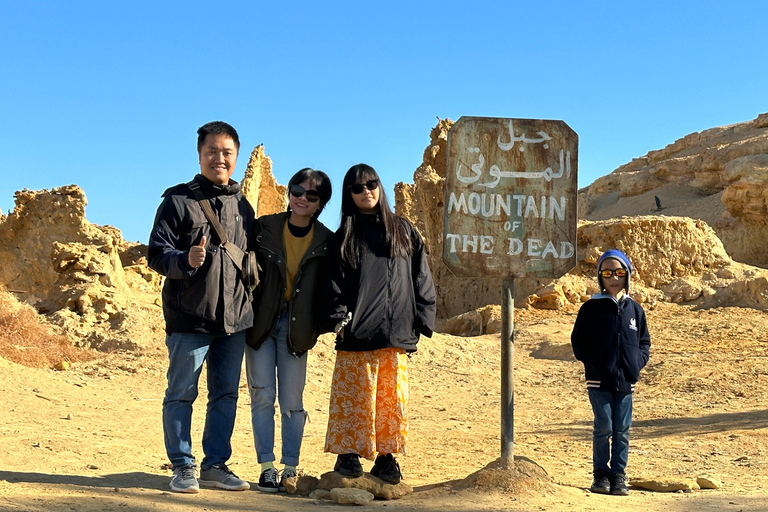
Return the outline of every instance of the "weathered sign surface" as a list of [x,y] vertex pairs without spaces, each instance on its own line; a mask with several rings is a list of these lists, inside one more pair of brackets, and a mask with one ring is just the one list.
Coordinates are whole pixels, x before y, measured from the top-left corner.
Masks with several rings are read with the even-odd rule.
[[560,277],[576,265],[578,135],[563,121],[472,117],[461,117],[449,131],[445,196],[443,260],[455,275],[469,277],[487,276],[514,277],[533,276],[547,278]]

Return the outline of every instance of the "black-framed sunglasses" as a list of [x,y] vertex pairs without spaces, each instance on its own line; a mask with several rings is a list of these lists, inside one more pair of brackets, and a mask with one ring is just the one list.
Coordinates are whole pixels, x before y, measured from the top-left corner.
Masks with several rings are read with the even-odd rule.
[[350,189],[353,194],[359,194],[363,193],[364,189],[368,189],[370,191],[377,190],[379,183],[377,179],[372,179],[374,180],[370,180],[363,184],[359,183],[356,183],[350,186]]
[[320,197],[320,193],[315,190],[305,190],[302,186],[298,185],[291,185],[289,190],[291,195],[295,197],[295,198],[299,198],[306,194],[306,200],[311,203],[319,202]]
[[612,278],[615,274],[619,278],[625,277],[628,274],[626,269],[621,268],[616,270],[609,269],[605,269],[600,271],[601,277],[606,278]]

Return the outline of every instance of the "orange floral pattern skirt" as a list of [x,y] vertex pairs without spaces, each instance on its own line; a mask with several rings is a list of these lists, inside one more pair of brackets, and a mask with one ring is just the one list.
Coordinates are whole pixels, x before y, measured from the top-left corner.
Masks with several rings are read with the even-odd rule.
[[330,397],[329,418],[324,451],[337,454],[354,453],[372,461],[378,453],[405,454],[408,431],[407,409],[408,395],[407,356],[404,350],[395,348],[387,348],[361,352],[337,351]]

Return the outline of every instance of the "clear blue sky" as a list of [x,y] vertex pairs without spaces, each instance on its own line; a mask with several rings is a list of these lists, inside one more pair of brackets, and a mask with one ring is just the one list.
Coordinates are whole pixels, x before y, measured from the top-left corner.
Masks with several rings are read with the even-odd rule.
[[[363,161],[377,168],[391,197],[395,182],[411,182],[438,116],[455,120],[462,116],[562,119],[579,134],[579,187],[583,187],[628,161],[695,131],[749,120],[768,110],[768,2],[674,1],[617,2],[425,1],[350,2],[170,1],[0,1],[0,150],[0,211],[10,211],[15,190],[51,188],[75,183],[84,189],[89,201],[85,216],[93,223],[118,226],[127,240],[146,242],[163,189],[190,179],[198,170],[195,129],[211,120],[225,120],[237,128],[243,145],[234,178],[241,179],[252,148],[263,143],[280,184],[305,165],[324,169],[338,185],[349,166]],[[338,224],[338,190],[321,219],[332,229]]]

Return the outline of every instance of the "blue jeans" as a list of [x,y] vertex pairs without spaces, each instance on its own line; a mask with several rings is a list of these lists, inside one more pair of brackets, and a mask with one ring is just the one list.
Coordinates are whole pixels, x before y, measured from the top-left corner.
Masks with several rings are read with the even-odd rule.
[[287,342],[288,328],[288,315],[286,311],[280,315],[274,331],[257,350],[246,346],[246,371],[251,400],[252,427],[258,463],[274,461],[275,413],[275,399],[279,403],[281,414],[282,464],[298,466],[301,446],[307,414],[303,407],[303,394],[306,376],[307,353],[297,358],[290,353]]
[[613,474],[624,473],[627,464],[629,448],[629,432],[631,424],[633,399],[631,393],[624,393],[607,391],[589,388],[588,392],[594,415],[593,444],[593,468],[595,474]]
[[231,455],[231,437],[235,421],[239,382],[245,343],[245,330],[231,335],[212,335],[188,333],[172,333],[165,336],[169,355],[169,366],[167,374],[167,387],[163,404],[163,426],[166,451],[174,469],[182,465],[196,463],[191,448],[191,420],[194,402],[198,395],[198,383],[204,361],[207,361],[207,377],[208,399],[202,445],[205,456],[200,467],[204,469],[226,462]]

